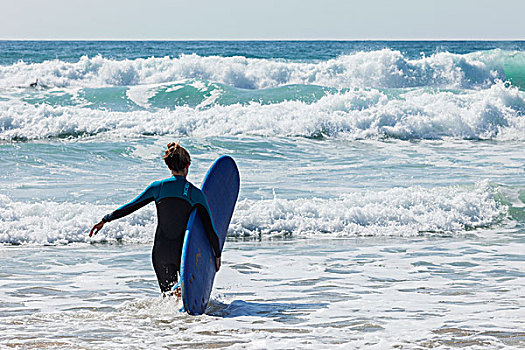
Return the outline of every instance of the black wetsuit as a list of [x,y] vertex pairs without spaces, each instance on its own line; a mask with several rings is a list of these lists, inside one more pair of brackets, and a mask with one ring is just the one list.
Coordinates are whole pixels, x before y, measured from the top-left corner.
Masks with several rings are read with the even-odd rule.
[[201,190],[195,187],[182,176],[177,175],[166,179],[154,182],[145,189],[138,197],[105,216],[101,221],[108,222],[123,217],[154,201],[157,209],[158,221],[152,255],[153,266],[157,276],[159,285],[162,292],[170,291],[177,281],[177,273],[179,272],[185,231],[190,214],[193,208],[197,208],[202,218],[207,234],[216,257],[220,257],[219,239],[215,229],[206,197]]

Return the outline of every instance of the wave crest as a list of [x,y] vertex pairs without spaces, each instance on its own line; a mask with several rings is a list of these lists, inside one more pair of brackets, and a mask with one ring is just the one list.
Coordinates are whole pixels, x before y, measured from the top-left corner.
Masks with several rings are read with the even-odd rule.
[[420,139],[439,139],[446,138],[473,139],[524,140],[525,133],[525,94],[502,83],[498,83],[485,90],[473,90],[461,93],[449,91],[418,89],[392,92],[373,89],[358,89],[327,95],[312,103],[297,101],[287,101],[271,104],[256,103],[200,106],[196,107],[181,106],[172,110],[164,109],[154,111],[146,110],[122,112],[66,106],[32,105],[25,103],[0,103],[0,140],[12,141],[102,134],[116,137],[169,134],[198,137],[243,135],[276,136],[327,137],[345,139],[379,138]]
[[[88,234],[93,224],[99,221],[104,214],[115,208],[105,205],[98,205],[87,203],[76,203],[45,201],[32,203],[15,201],[4,195],[0,195],[0,243],[9,244],[35,244],[39,245],[90,242]],[[127,218],[105,226],[102,232],[91,241],[97,242],[106,241],[113,242],[142,243],[150,241],[154,232],[155,214],[153,208],[146,208]]]
[[421,187],[395,188],[382,192],[355,193],[332,199],[307,199],[287,200],[279,199],[256,201],[245,200],[239,203],[236,209],[235,218],[231,227],[232,234],[239,235],[263,234],[263,236],[289,234],[301,236],[315,236],[322,234],[329,236],[350,236],[354,235],[375,236],[414,236],[426,233],[449,234],[489,226],[497,222],[504,212],[504,208],[495,200],[493,191],[487,182],[480,182],[472,190],[457,187],[426,189]]
[[[423,234],[455,234],[496,224],[506,212],[506,207],[496,200],[496,190],[485,181],[477,184],[472,188],[449,187],[428,189],[420,187],[396,188],[381,192],[356,193],[328,199],[311,198],[260,200],[243,200],[238,203],[229,230],[229,236],[261,236],[266,237],[288,234],[299,237],[382,236],[413,236]],[[4,195],[0,195],[0,244],[64,244],[76,242],[98,242],[151,243],[156,222],[154,209],[151,205],[131,215],[106,225],[92,241],[87,235],[91,227],[101,216],[115,207],[85,203],[60,203],[49,201],[31,203],[15,201]]]
[[57,60],[34,63],[19,62],[8,66],[0,66],[0,86],[6,88],[16,86],[27,86],[37,78],[44,85],[51,87],[91,87],[157,84],[190,79],[216,82],[243,89],[262,89],[294,84],[315,85],[338,88],[368,87],[383,88],[437,87],[442,88],[486,88],[498,80],[507,80],[506,69],[514,76],[525,69],[522,65],[524,53],[495,50],[462,55],[445,52],[436,53],[431,56],[411,59],[399,51],[387,49],[376,51],[362,51],[323,61],[303,62],[274,59],[261,59],[241,57],[199,56],[195,54],[184,54],[176,58],[166,57],[154,57],[129,60],[113,60],[100,56],[90,57],[84,56],[74,63]]

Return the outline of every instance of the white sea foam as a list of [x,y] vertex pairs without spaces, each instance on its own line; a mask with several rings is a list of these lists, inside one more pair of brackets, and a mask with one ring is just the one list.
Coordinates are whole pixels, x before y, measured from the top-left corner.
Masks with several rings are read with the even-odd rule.
[[426,86],[449,88],[481,88],[489,86],[497,79],[506,79],[502,61],[512,53],[495,50],[487,52],[462,55],[443,52],[416,59],[407,58],[401,52],[389,49],[379,51],[359,52],[324,61],[312,62],[300,62],[272,59],[260,59],[241,57],[231,57],[184,55],[174,58],[166,57],[116,61],[99,56],[89,58],[85,56],[73,63],[56,60],[34,63],[19,62],[8,66],[0,66],[0,87],[27,86],[37,78],[44,85],[58,87],[124,86],[146,84],[155,84],[188,79],[204,80],[222,83],[240,88],[253,89],[274,87],[292,84],[312,84],[340,88],[356,87],[399,88]]
[[149,99],[154,96],[157,91],[156,86],[144,85],[140,86],[136,86],[131,88],[126,91],[126,96],[135,103],[140,106],[144,108],[150,108]]
[[231,231],[237,235],[260,233],[265,236],[271,234],[317,235],[324,234],[331,236],[363,235],[378,236],[413,236],[422,233],[452,233],[493,224],[502,214],[502,207],[495,201],[493,192],[487,182],[481,182],[472,190],[464,188],[443,188],[425,189],[420,187],[402,188],[395,188],[382,192],[355,193],[328,200],[311,198],[288,200],[279,199],[255,201],[243,200],[238,205]]
[[[88,235],[92,225],[99,221],[104,214],[116,208],[105,205],[97,205],[89,203],[62,203],[50,201],[34,202],[24,202],[14,201],[4,195],[0,195],[0,237],[0,243],[19,244],[66,244],[76,242],[90,242]],[[116,242],[122,240],[132,243],[149,242],[154,234],[155,216],[154,209],[149,207],[125,219],[117,221],[106,226],[92,241],[96,242],[105,241]]]
[[391,137],[405,139],[436,139],[445,138],[474,139],[523,140],[525,136],[525,93],[500,82],[487,89],[479,90],[469,90],[459,94],[447,91],[419,89],[407,90],[397,96],[391,96],[388,92],[374,89],[357,89],[325,96],[313,103],[290,101],[266,105],[261,103],[202,106],[198,108],[183,106],[170,110],[120,112],[68,106],[32,105],[21,102],[0,103],[0,140],[28,140],[69,136],[105,134],[117,137],[158,134],[185,135],[199,137],[240,135],[326,137],[352,139]]
[[439,239],[323,240],[314,243],[297,241],[291,244],[228,242],[221,269],[215,278],[212,296],[205,315],[194,317],[181,312],[173,298],[160,298],[148,248],[127,246],[87,248],[83,247],[11,248],[2,250],[6,269],[2,271],[0,295],[2,302],[0,348],[39,348],[70,349],[75,348],[133,349],[170,348],[286,349],[365,349],[420,348],[523,349],[521,250],[519,239],[500,231],[491,235],[466,239]]
[[[419,187],[395,188],[385,191],[348,194],[330,199],[300,198],[291,200],[275,198],[271,200],[242,200],[238,203],[230,228],[229,235],[240,236],[260,235],[264,237],[287,234],[300,237],[378,236],[412,236],[422,234],[452,234],[495,224],[505,212],[506,208],[496,201],[494,191],[487,182],[480,182],[473,188],[448,187],[428,189]],[[0,242],[11,244],[65,244],[73,242],[91,242],[87,235],[91,226],[114,207],[87,203],[60,203],[49,201],[31,203],[15,201],[4,195],[0,195]],[[153,206],[149,206],[131,215],[106,225],[93,241],[101,241],[135,243],[147,243],[152,241],[156,222]]]

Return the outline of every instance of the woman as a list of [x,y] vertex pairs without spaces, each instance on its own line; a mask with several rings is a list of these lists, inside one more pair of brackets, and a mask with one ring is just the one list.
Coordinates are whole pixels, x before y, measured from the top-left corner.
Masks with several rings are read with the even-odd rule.
[[[165,294],[170,292],[177,282],[177,273],[179,272],[185,231],[190,214],[193,208],[197,208],[203,220],[205,228],[216,258],[216,269],[219,270],[221,263],[221,254],[218,236],[215,229],[206,197],[202,191],[186,180],[191,160],[189,153],[178,143],[169,143],[163,159],[173,175],[169,178],[153,182],[135,199],[103,217],[101,221],[92,227],[88,237],[98,233],[105,223],[121,218],[139,209],[149,203],[155,201],[158,218],[158,225],[156,231],[152,254],[153,264],[161,291]],[[175,294],[180,297],[180,289],[176,289]]]

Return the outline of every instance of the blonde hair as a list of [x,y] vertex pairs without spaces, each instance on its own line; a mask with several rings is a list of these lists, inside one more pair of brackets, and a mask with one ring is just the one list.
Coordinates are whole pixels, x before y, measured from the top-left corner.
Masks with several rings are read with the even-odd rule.
[[180,146],[179,142],[176,143],[172,142],[167,145],[168,147],[164,154],[163,158],[166,164],[170,170],[178,172],[184,170],[187,166],[191,164],[191,158],[187,150],[181,146]]

